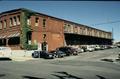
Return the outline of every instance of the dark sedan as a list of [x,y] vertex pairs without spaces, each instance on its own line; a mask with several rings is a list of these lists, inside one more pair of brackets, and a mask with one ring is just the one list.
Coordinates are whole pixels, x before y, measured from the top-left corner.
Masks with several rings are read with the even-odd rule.
[[69,56],[73,54],[73,50],[72,52],[71,47],[62,47],[55,49],[63,52],[67,55],[65,56]]
[[46,51],[35,51],[32,53],[32,57],[35,58],[41,58],[50,59],[54,59],[55,57],[54,53],[50,53]]

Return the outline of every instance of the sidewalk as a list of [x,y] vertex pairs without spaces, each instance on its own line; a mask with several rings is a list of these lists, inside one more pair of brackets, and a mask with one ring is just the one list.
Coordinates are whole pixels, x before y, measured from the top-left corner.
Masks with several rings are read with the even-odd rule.
[[1,51],[0,53],[0,57],[9,58],[13,60],[14,61],[23,61],[32,60],[36,58],[32,58],[32,53],[35,51],[31,50],[27,51],[29,50],[13,50],[11,51],[7,50],[5,51]]
[[9,57],[14,61],[25,61],[30,60],[34,60],[34,58],[30,57]]
[[35,58],[32,58],[32,53],[33,51],[20,50],[13,50],[10,57],[13,61],[22,61],[33,60]]

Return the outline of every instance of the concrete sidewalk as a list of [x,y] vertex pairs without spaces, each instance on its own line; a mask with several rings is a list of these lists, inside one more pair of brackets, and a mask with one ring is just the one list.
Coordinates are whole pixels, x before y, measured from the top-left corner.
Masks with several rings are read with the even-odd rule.
[[34,60],[36,58],[28,57],[9,57],[14,61],[23,61]]
[[12,50],[10,58],[14,61],[22,61],[33,60],[35,58],[32,58],[32,53],[33,51],[20,50]]

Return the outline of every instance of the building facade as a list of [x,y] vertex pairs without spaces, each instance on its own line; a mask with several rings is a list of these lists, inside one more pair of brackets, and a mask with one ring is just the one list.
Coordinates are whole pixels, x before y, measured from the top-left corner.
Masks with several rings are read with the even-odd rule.
[[110,32],[108,32],[94,28],[89,27],[85,25],[80,24],[65,20],[51,16],[44,14],[32,11],[27,9],[21,8],[19,9],[17,9],[4,12],[0,13],[0,46],[8,46],[12,48],[13,49],[37,49],[37,48],[41,50],[53,50],[59,47],[67,45],[91,45],[95,44],[108,45],[112,44],[112,33]]

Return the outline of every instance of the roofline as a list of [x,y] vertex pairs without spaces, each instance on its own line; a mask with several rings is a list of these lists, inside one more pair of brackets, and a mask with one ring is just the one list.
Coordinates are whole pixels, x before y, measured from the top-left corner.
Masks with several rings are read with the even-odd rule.
[[63,21],[71,23],[78,25],[79,25],[89,28],[101,31],[103,32],[112,33],[112,32],[105,31],[100,29],[94,28],[87,25],[81,24],[67,20],[59,18],[52,16],[42,13],[34,11],[29,9],[23,8],[17,8],[19,9],[8,10],[10,11],[1,12],[0,15],[7,13],[18,11],[30,11],[37,14],[49,17],[57,19]]
[[1,12],[0,15],[12,12],[23,10],[20,8],[19,9],[15,9],[7,11]]
[[83,26],[89,28],[101,31],[104,32],[111,33],[113,32],[110,32],[102,30],[88,26],[88,25],[81,24],[67,20],[59,18],[45,14],[38,12],[36,12],[37,14],[42,15],[49,17],[50,17],[60,20],[71,23]]

